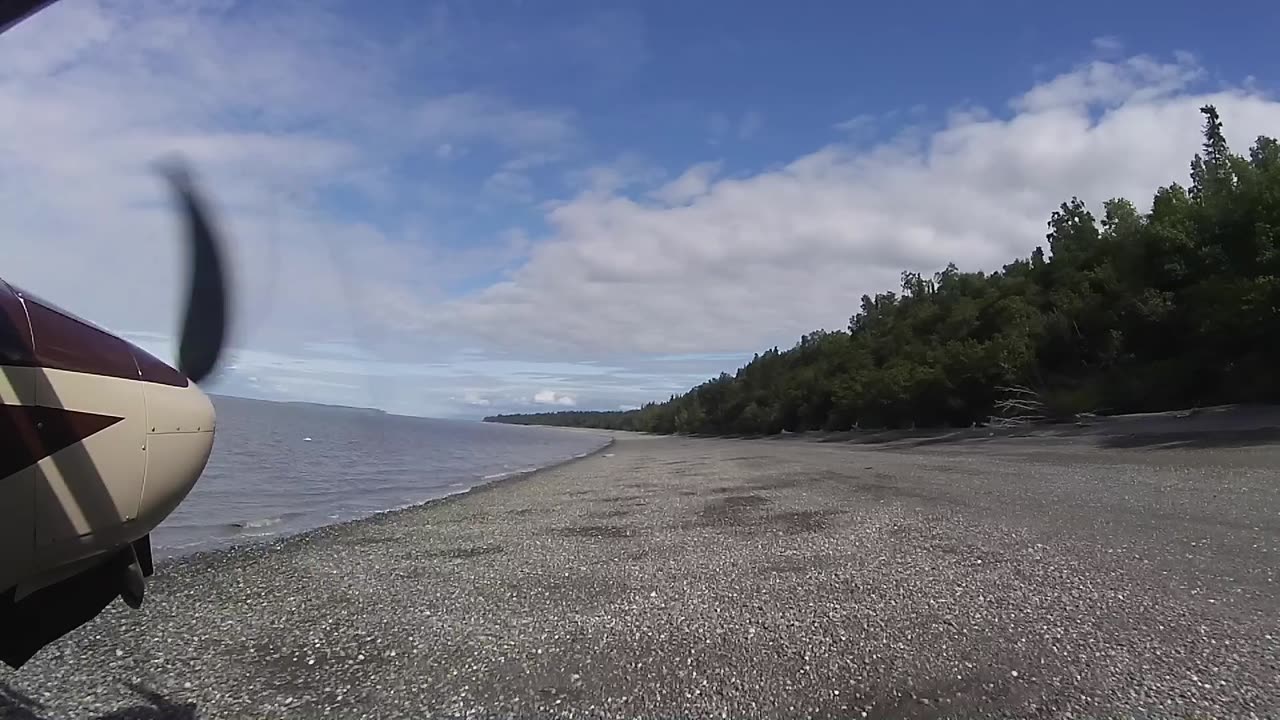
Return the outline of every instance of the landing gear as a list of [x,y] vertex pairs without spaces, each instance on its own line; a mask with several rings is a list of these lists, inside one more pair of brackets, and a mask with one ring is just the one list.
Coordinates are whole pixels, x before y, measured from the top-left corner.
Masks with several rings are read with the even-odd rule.
[[137,554],[135,546],[131,545],[119,553],[114,559],[117,569],[118,592],[123,601],[134,610],[141,607],[145,592],[145,580],[141,562]]
[[145,578],[153,573],[149,535],[122,549],[105,562],[16,600],[16,588],[10,588],[0,594],[0,660],[17,670],[42,648],[97,616],[118,595],[132,608],[140,607],[145,593]]

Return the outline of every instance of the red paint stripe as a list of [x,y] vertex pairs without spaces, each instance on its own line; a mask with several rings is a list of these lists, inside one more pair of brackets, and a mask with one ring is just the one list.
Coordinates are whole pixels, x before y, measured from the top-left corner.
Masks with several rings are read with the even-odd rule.
[[180,372],[134,345],[31,293],[0,281],[0,365],[43,368],[156,383],[179,387],[187,387],[190,381]]
[[56,408],[0,404],[0,478],[8,477],[63,449],[81,441],[123,420],[119,417]]

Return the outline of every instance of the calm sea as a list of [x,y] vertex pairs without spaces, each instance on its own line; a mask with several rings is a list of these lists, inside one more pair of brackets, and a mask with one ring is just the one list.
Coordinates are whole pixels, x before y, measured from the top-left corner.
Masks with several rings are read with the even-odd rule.
[[284,535],[446,496],[504,476],[551,465],[594,451],[608,442],[604,434],[397,416],[355,409],[215,397],[218,426],[213,452],[206,471],[185,501],[152,535],[156,556],[167,557]]

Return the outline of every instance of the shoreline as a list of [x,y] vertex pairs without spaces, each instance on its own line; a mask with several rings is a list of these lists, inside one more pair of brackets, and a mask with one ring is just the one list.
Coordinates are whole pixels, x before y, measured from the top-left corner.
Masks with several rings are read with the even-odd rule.
[[612,447],[618,437],[681,438],[703,441],[755,441],[789,444],[796,443],[876,450],[908,450],[939,446],[964,452],[994,443],[1034,445],[1037,441],[1066,442],[1085,440],[1091,447],[1107,451],[1123,449],[1124,444],[1106,444],[1109,438],[1147,438],[1153,440],[1143,446],[1200,449],[1206,441],[1232,433],[1243,433],[1240,444],[1280,442],[1280,405],[1242,405],[1238,404],[1159,412],[1095,417],[1084,421],[1029,424],[1010,428],[936,428],[912,430],[811,431],[764,436],[665,435],[631,431],[536,425],[526,426],[560,432],[567,431],[610,435],[605,444],[591,452],[528,471],[517,471],[446,495],[284,535],[272,536],[156,559],[156,571],[210,557],[256,550],[272,550],[285,547],[289,542],[356,524],[370,522],[474,495],[598,455]]
[[158,571],[139,612],[117,602],[13,673],[0,668],[0,720],[129,717],[169,720],[232,717],[500,718],[505,717],[899,717],[1241,717],[1273,715],[1280,706],[1280,643],[1273,624],[1280,607],[1280,488],[1274,481],[1280,442],[1201,455],[1157,449],[1096,449],[1024,442],[1044,452],[999,444],[980,454],[856,446],[618,435],[609,450],[420,505],[233,551],[217,551]]
[[1261,442],[1280,441],[1280,405],[1254,405],[1234,404],[1145,413],[1089,416],[1075,421],[1033,422],[1010,427],[980,426],[971,428],[857,429],[838,431],[813,430],[794,432],[785,431],[774,435],[751,434],[735,435],[681,434],[666,435],[646,432],[617,430],[608,431],[626,435],[717,440],[745,440],[771,442],[827,444],[852,447],[910,449],[933,445],[945,445],[958,448],[1000,441],[1085,441],[1105,450],[1123,446],[1106,444],[1110,438],[1141,438],[1164,439],[1167,445],[1195,446],[1184,441],[1207,440],[1236,432]]
[[291,543],[304,541],[308,538],[350,526],[393,518],[399,514],[418,511],[441,504],[473,496],[587,459],[604,452],[614,445],[615,437],[609,437],[604,445],[592,451],[538,468],[525,471],[518,471],[457,491],[409,505],[374,512],[368,515],[323,525],[293,533],[261,538],[219,547],[199,550],[187,554],[167,556],[154,561],[156,577],[163,571],[196,562],[217,561],[222,556],[247,553],[253,551],[271,551],[285,549]]

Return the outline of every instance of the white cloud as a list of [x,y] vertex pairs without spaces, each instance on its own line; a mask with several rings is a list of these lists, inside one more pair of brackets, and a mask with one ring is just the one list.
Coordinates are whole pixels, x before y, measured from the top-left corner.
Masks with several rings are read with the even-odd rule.
[[1076,108],[1088,105],[1110,107],[1125,103],[1133,104],[1157,101],[1185,88],[1204,75],[1204,71],[1191,55],[1179,53],[1173,62],[1161,62],[1148,56],[1138,55],[1119,62],[1095,61],[1038,86],[1010,103],[1014,109],[1027,112],[1036,112],[1062,108]]
[[1112,35],[1107,35],[1094,38],[1092,44],[1095,50],[1105,54],[1114,54],[1122,51],[1124,47],[1122,40],[1116,36]]
[[521,150],[518,154],[502,163],[500,167],[485,180],[483,187],[485,191],[498,197],[525,203],[532,202],[536,196],[536,188],[530,172],[552,164],[559,160],[560,156],[554,151],[544,150]]
[[569,142],[576,133],[571,113],[564,111],[550,111],[517,107],[500,98],[480,93],[470,92],[431,98],[423,101],[415,114],[410,117],[413,130],[425,137],[438,140],[442,139],[465,140],[484,139],[517,148],[556,146]]
[[547,389],[536,392],[532,400],[534,404],[544,405],[575,406],[577,403],[574,396]]
[[707,116],[707,126],[709,133],[708,143],[714,146],[721,144],[724,140],[735,138],[740,141],[745,141],[751,139],[763,128],[764,120],[762,113],[756,110],[749,110],[734,118],[724,112],[713,112]]
[[714,176],[720,171],[721,163],[717,162],[707,162],[695,165],[686,170],[682,175],[650,193],[651,196],[664,203],[670,205],[684,204],[706,193]]
[[711,144],[718,144],[730,130],[732,126],[732,122],[728,116],[721,112],[714,112],[709,115],[707,119],[707,124],[710,135],[708,142]]
[[492,405],[491,399],[483,396],[479,393],[475,391],[467,391],[462,398],[462,402],[469,406],[478,407],[488,407]]
[[534,197],[534,183],[527,175],[517,171],[506,169],[501,169],[487,178],[484,184],[484,189],[488,192],[522,202],[531,201]]
[[626,353],[738,352],[791,342],[811,329],[844,327],[863,294],[896,288],[901,270],[937,271],[951,260],[968,269],[994,269],[1042,244],[1048,214],[1074,194],[1094,204],[1120,194],[1144,206],[1157,186],[1186,178],[1189,157],[1199,148],[1200,104],[1217,103],[1237,149],[1280,126],[1280,104],[1237,87],[1199,94],[1185,90],[1203,71],[1183,54],[1164,64],[1143,56],[1113,63],[1094,62],[1034,87],[1010,103],[1016,112],[1002,117],[970,106],[931,131],[915,130],[869,148],[840,142],[816,149],[779,169],[748,176],[713,179],[705,166],[695,166],[647,201],[624,193],[585,193],[554,206],[547,215],[551,236],[533,248],[527,262],[508,279],[463,299],[445,303],[441,328],[461,328],[493,344],[579,357]]
[[601,163],[568,173],[565,179],[568,187],[595,194],[605,195],[655,183],[665,178],[665,172],[640,154],[633,152],[623,152],[608,162]]
[[877,123],[877,119],[876,115],[869,113],[862,113],[843,121],[835,124],[833,127],[838,130],[851,133],[862,133],[874,128]]

